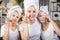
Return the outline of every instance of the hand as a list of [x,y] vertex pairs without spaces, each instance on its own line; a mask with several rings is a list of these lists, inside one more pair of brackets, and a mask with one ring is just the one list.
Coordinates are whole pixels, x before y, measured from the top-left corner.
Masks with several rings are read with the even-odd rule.
[[6,27],[9,28],[11,26],[11,22],[7,17],[5,20]]
[[28,25],[29,21],[29,17],[28,16],[24,16],[23,19],[23,21],[27,23]]
[[50,16],[46,14],[46,18],[50,21],[52,20]]

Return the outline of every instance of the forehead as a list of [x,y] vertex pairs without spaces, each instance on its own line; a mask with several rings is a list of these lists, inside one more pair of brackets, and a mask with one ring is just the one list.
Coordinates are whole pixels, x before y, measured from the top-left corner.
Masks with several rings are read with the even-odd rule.
[[36,9],[33,5],[28,8],[29,10],[32,9],[30,10],[35,10]]
[[42,11],[41,12],[40,10],[39,15],[46,15],[46,13]]
[[15,11],[13,12],[12,13],[12,14],[16,15],[20,15],[19,14],[17,11]]

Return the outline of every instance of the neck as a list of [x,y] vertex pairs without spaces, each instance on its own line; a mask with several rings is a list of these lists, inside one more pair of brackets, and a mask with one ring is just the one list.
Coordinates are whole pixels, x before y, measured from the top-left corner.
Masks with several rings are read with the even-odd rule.
[[17,25],[16,24],[12,24],[10,28],[14,31],[16,30]]
[[35,22],[35,18],[34,20],[30,20],[30,24],[33,24]]
[[12,23],[11,27],[16,27],[18,25],[13,23]]
[[47,30],[48,26],[48,22],[42,24],[42,29],[43,31]]

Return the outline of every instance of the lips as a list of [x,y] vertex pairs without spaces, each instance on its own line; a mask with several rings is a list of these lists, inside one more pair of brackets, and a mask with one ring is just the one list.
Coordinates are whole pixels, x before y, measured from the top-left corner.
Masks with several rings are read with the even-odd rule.
[[13,21],[11,19],[7,19],[11,22]]
[[16,21],[17,20],[13,19],[9,21],[15,23]]
[[16,22],[16,20],[12,20],[15,22]]

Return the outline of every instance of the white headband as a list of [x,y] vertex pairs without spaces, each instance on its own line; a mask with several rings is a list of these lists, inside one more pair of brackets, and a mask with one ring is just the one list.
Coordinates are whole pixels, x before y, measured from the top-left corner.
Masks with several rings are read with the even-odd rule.
[[16,11],[20,14],[22,13],[22,10],[20,6],[16,5],[17,6],[13,6],[9,11],[8,10],[7,17],[10,17],[13,12]]
[[36,0],[24,0],[24,3],[25,13],[29,7],[33,5],[36,9],[36,14],[38,12],[38,8],[36,4]]
[[42,6],[41,5],[40,10],[48,14],[49,13],[48,10],[48,6]]

